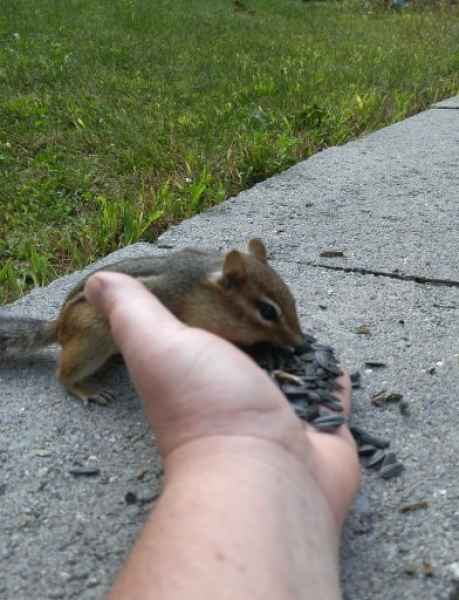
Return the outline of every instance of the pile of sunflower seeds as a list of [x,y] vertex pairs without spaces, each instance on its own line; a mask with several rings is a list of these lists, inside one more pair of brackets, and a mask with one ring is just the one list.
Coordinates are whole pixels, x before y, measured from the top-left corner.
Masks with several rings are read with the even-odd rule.
[[[334,392],[341,390],[338,379],[342,372],[333,347],[319,343],[312,335],[305,335],[303,345],[294,352],[266,345],[260,345],[250,352],[255,360],[270,376],[286,397],[299,418],[308,422],[319,431],[330,433],[349,421],[343,413],[343,407]],[[389,446],[389,442],[370,434],[359,427],[351,426],[350,430],[359,448],[359,455],[365,467],[379,471],[380,476],[386,480],[397,476],[404,470],[404,466],[398,462],[393,452],[384,452]],[[351,374],[352,388],[361,387],[360,372]]]

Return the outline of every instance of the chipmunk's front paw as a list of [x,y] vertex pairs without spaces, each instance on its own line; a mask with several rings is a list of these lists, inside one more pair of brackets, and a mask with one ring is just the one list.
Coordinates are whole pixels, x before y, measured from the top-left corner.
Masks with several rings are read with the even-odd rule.
[[106,406],[115,399],[114,394],[108,390],[101,389],[93,386],[79,384],[75,384],[68,387],[70,393],[80,399],[85,407],[91,402],[104,406]]
[[94,393],[87,397],[86,403],[86,407],[90,401],[103,406],[106,406],[112,402],[115,398],[114,394],[108,390],[101,390],[95,393]]

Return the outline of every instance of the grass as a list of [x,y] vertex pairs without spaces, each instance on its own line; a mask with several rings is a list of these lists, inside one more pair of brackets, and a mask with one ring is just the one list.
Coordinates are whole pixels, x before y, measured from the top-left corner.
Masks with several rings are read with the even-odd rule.
[[4,0],[0,14],[0,303],[13,300],[33,285],[42,285],[61,274],[77,269],[121,246],[143,239],[152,241],[169,225],[208,207],[330,145],[341,144],[354,137],[407,117],[441,98],[459,93],[459,11],[453,7],[395,12],[349,2],[302,2],[298,0],[244,0],[243,4],[217,0]]

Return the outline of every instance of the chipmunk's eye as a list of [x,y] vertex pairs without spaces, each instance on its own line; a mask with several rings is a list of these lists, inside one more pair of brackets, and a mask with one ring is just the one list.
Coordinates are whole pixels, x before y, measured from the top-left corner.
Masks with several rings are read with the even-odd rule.
[[260,315],[264,320],[272,322],[278,320],[279,316],[276,307],[270,303],[263,301],[257,301],[257,306]]

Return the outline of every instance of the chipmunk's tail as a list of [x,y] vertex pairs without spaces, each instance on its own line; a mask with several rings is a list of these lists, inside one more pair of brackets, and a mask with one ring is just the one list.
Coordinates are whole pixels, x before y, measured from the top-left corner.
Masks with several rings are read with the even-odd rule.
[[57,341],[57,330],[56,321],[24,318],[20,318],[5,316],[0,316],[0,357],[33,352],[34,351],[47,346]]

